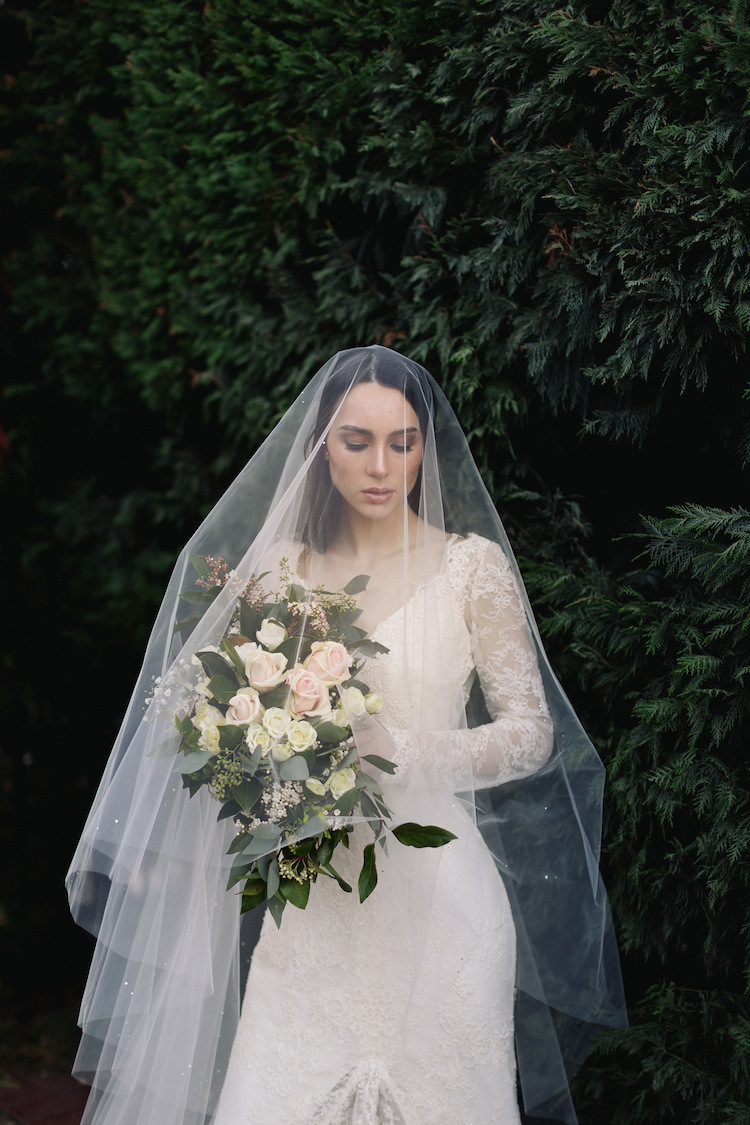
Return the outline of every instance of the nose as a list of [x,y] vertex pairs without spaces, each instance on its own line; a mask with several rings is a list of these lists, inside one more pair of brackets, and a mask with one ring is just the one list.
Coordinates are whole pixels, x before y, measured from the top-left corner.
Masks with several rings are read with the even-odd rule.
[[368,474],[377,478],[381,478],[387,475],[388,470],[386,449],[381,446],[375,445],[371,449],[368,464]]

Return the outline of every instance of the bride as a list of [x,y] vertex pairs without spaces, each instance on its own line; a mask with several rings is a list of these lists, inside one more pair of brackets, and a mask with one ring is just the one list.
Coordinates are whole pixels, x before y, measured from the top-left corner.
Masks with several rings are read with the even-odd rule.
[[[179,559],[149,643],[144,667],[67,881],[74,915],[99,937],[80,1017],[84,1034],[75,1069],[93,1087],[82,1125],[469,1125],[519,1125],[517,1074],[527,1112],[574,1123],[567,1082],[585,1056],[584,1024],[622,1024],[624,1012],[616,949],[597,866],[603,768],[546,662],[509,545],[449,405],[425,370],[391,350],[375,346],[340,352],[322,369],[209,516]],[[457,837],[441,849],[408,849],[391,836],[379,858],[377,888],[363,903],[320,876],[303,911],[287,907],[279,928],[266,911],[239,1012],[237,897],[225,890],[233,825],[216,821],[216,805],[204,791],[190,801],[174,773],[174,715],[184,714],[197,693],[194,654],[224,636],[240,589],[261,573],[265,588],[276,590],[285,567],[305,589],[342,590],[355,576],[368,575],[356,621],[381,647],[362,672],[383,703],[381,714],[354,723],[358,754],[378,753],[397,768],[378,777],[394,820],[440,825]],[[233,568],[225,587],[198,620],[183,622],[192,553],[223,559]],[[354,884],[370,827],[359,820],[336,870]]]

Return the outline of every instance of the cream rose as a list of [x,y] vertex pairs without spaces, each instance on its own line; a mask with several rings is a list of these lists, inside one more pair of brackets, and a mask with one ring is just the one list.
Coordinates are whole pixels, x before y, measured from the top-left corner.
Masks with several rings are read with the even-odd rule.
[[339,770],[332,775],[328,782],[328,788],[335,799],[339,798],[345,793],[354,788],[356,779],[356,773],[350,766]]
[[365,698],[362,692],[356,687],[345,688],[341,693],[342,704],[346,715],[353,717],[360,717],[366,714],[366,707]]
[[299,665],[286,674],[286,680],[293,694],[293,709],[297,714],[315,717],[327,716],[331,711],[328,687],[318,677],[307,669]]
[[278,707],[273,707],[267,709],[262,718],[262,724],[272,739],[279,739],[285,734],[289,726],[291,719],[289,713],[283,709]]
[[260,701],[259,693],[251,687],[241,689],[235,696],[230,699],[226,719],[234,724],[241,724],[254,722],[264,714],[264,708]]
[[253,642],[247,642],[236,649],[237,654],[243,662],[245,673],[248,679],[250,686],[261,692],[269,690],[282,682],[287,664],[287,659],[283,654],[266,652],[258,645]]
[[381,714],[384,705],[382,697],[378,692],[369,692],[365,697],[365,706],[368,714],[373,715]]
[[248,728],[244,739],[251,750],[259,746],[264,754],[268,751],[271,745],[272,740],[267,730],[259,724],[253,722]]
[[256,633],[256,640],[266,649],[272,651],[279,647],[287,637],[287,630],[283,625],[272,619],[266,619],[260,629]]
[[305,750],[314,745],[316,738],[316,730],[308,721],[302,720],[300,721],[293,721],[288,728],[286,736],[289,743],[295,752],[300,752]]
[[344,646],[337,642],[330,641],[326,642],[313,642],[312,650],[304,665],[307,670],[318,677],[321,682],[329,685],[343,682],[349,675],[349,668],[354,658],[348,652]]
[[293,748],[288,743],[284,742],[278,744],[273,747],[272,754],[273,758],[278,762],[282,762],[292,757],[294,753]]
[[197,703],[192,721],[194,726],[199,730],[203,731],[207,725],[214,725],[224,722],[224,716],[221,711],[211,705],[204,700]]
[[304,783],[310,792],[318,796],[324,796],[326,792],[326,787],[318,778],[307,778]]

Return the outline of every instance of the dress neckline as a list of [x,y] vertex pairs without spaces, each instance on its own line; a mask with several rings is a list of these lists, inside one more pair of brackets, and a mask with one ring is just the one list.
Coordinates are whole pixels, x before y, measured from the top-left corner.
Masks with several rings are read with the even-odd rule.
[[[378,631],[405,612],[410,605],[426,588],[434,583],[439,578],[445,574],[445,564],[448,560],[450,551],[454,548],[456,544],[466,538],[452,532],[446,539],[444,550],[440,562],[440,567],[432,577],[419,584],[410,596],[397,608],[378,622],[372,629],[366,630],[367,638],[373,638]],[[305,581],[299,573],[296,564],[294,576],[305,586]]]

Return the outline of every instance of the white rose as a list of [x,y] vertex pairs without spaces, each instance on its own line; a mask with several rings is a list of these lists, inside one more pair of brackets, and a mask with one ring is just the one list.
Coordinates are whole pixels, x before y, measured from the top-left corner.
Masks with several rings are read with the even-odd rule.
[[192,722],[195,727],[202,732],[207,726],[219,724],[224,722],[224,715],[216,708],[205,701],[201,700],[196,705]]
[[328,782],[328,787],[335,800],[339,798],[345,793],[354,788],[356,779],[356,773],[350,766],[339,770],[332,775]]
[[330,718],[330,722],[341,728],[347,728],[349,725],[349,720],[342,706],[339,704],[331,714]]
[[281,708],[275,707],[267,709],[262,719],[262,724],[272,739],[279,739],[285,734],[290,724],[290,717],[289,713]]
[[317,778],[307,778],[304,784],[312,793],[318,796],[324,796],[326,791],[325,785]]
[[278,622],[269,618],[264,621],[260,629],[256,633],[256,639],[265,649],[273,651],[280,646],[287,637],[287,631],[285,627]]
[[258,745],[265,754],[271,746],[271,737],[268,732],[260,724],[254,723],[249,726],[246,733],[245,740],[249,748],[254,749]]
[[277,744],[273,747],[272,754],[273,758],[278,762],[282,762],[292,757],[295,752],[287,742]]
[[316,732],[314,727],[307,721],[302,720],[300,721],[292,722],[288,728],[286,737],[295,752],[300,752],[305,750],[314,745],[316,738]]
[[356,687],[351,687],[343,690],[341,694],[343,707],[347,715],[355,717],[360,717],[366,713],[366,709],[365,698],[362,692]]
[[365,706],[368,714],[373,715],[381,714],[384,706],[382,696],[376,692],[369,692],[365,697]]
[[264,709],[257,691],[251,687],[241,689],[235,696],[230,699],[226,719],[232,723],[239,724],[254,722],[263,715]]

